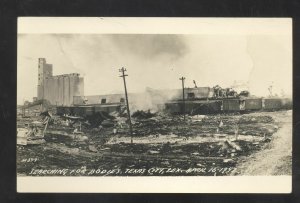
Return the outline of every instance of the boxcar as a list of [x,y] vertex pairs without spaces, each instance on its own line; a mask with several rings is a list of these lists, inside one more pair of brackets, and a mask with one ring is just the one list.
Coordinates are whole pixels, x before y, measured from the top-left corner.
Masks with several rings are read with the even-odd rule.
[[[221,111],[222,101],[186,101],[185,104],[185,113],[192,114],[205,114],[216,113]],[[171,103],[166,103],[165,106],[166,111],[173,114],[182,113],[183,103],[181,102],[175,102]]]
[[293,109],[292,100],[287,98],[283,98],[282,100],[281,98],[282,108],[285,109],[292,109],[292,107]]
[[245,110],[248,111],[257,110],[261,110],[262,108],[262,99],[260,98],[248,98],[250,99],[245,99]]
[[221,111],[222,107],[222,101],[206,101],[199,103],[195,103],[195,105],[193,109],[188,113],[193,114],[208,114],[217,113]]
[[[185,113],[190,113],[194,111],[194,109],[195,109],[200,105],[194,102],[186,101],[185,104]],[[181,108],[183,108],[183,103],[180,104]],[[180,112],[182,112],[181,109]]]
[[277,110],[282,108],[282,103],[281,99],[273,98],[275,99],[271,98],[269,99],[268,97],[267,99],[263,99],[263,109],[266,110]]
[[176,102],[172,103],[166,103],[165,106],[165,110],[170,113],[175,114],[179,113],[183,110],[181,110],[181,104],[179,103],[175,103]]
[[240,103],[239,99],[224,99],[223,102],[223,111],[240,111]]

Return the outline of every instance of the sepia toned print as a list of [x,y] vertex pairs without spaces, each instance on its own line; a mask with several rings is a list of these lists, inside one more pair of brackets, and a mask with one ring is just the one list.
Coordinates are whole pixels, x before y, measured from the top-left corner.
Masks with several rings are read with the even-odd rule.
[[252,33],[242,32],[222,34],[222,28],[214,34],[198,32],[184,33],[118,33],[18,33],[18,40],[17,172],[17,177],[71,177],[75,176],[102,177],[119,177],[238,176],[290,176],[292,172],[292,45],[290,32],[270,33]]

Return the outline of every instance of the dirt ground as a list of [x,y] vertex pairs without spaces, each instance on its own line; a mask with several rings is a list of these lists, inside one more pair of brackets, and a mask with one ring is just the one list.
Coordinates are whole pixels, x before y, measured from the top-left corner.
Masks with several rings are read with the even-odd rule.
[[[82,125],[83,135],[73,135],[74,127],[67,127],[61,123],[49,125],[45,137],[45,144],[35,145],[17,146],[17,171],[18,175],[40,176],[47,175],[57,176],[61,175],[70,176],[138,176],[155,175],[159,176],[198,175],[204,176],[221,175],[259,175],[263,174],[274,175],[291,174],[291,139],[292,135],[291,128],[291,111],[279,111],[277,112],[261,112],[245,114],[232,114],[187,116],[187,121],[183,122],[182,116],[172,116],[160,113],[146,118],[133,118],[133,144],[131,144],[131,138],[128,134],[128,126],[125,118],[117,118],[111,121],[114,125],[101,126],[94,128]],[[34,118],[18,118],[18,126]],[[236,126],[238,126],[238,136],[236,140]]]
[[243,159],[240,162],[237,166],[237,170],[232,173],[234,175],[292,175],[292,110],[287,112],[274,112],[267,114],[272,116],[276,121],[276,122],[280,123],[280,127],[278,131],[273,134],[273,138],[271,142],[266,145],[262,150],[255,153],[250,156]]

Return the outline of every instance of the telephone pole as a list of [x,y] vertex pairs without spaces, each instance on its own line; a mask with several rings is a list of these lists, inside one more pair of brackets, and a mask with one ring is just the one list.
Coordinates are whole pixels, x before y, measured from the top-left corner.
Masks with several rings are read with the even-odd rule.
[[122,74],[121,76],[118,76],[123,78],[125,93],[126,100],[127,110],[128,118],[129,122],[129,126],[131,139],[131,144],[133,143],[132,130],[131,116],[130,113],[129,105],[127,92],[126,83],[125,77],[129,75],[125,75],[125,71],[127,71],[123,66],[120,70],[119,68],[119,72],[123,73]]
[[183,111],[184,120],[185,122],[185,96],[184,87],[184,83],[185,77],[182,77],[178,79],[182,81],[182,92],[183,90],[182,94],[183,92],[182,98],[183,96],[182,100],[183,98],[183,109],[182,107]]

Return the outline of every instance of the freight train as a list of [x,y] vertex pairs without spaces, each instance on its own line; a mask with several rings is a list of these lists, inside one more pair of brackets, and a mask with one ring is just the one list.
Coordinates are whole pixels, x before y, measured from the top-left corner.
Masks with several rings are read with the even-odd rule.
[[236,97],[234,98],[222,98],[218,99],[196,100],[188,100],[184,102],[181,100],[169,102],[165,104],[165,108],[167,112],[174,114],[179,114],[183,112],[183,109],[185,109],[185,113],[193,115],[194,114],[203,114],[226,113],[231,113],[236,112],[243,113],[255,111],[274,111],[284,109],[292,109],[292,100],[285,98],[254,98],[248,97],[242,98]]
[[[185,101],[185,113],[193,115],[200,114],[230,113],[238,112],[241,113],[245,113],[255,111],[274,111],[284,109],[292,109],[292,100],[284,98],[250,98],[252,97],[240,98],[237,97],[233,98],[225,98],[200,100],[196,100],[190,99]],[[108,113],[119,112],[125,109],[124,103],[115,103],[111,104],[91,105],[69,106],[57,106],[57,115],[68,115],[79,116],[83,117],[92,115],[98,112],[104,112]],[[183,100],[174,100],[164,104],[164,110],[169,113],[174,114],[182,114],[183,110]]]
[[[230,88],[223,89],[217,85],[214,88],[206,87],[184,88],[184,103],[182,99],[182,90],[178,89],[172,90],[148,90],[146,94],[130,94],[130,101],[133,103],[129,104],[134,106],[136,101],[141,103],[141,97],[147,103],[154,103],[159,106],[159,109],[163,109],[167,112],[173,114],[182,114],[184,111],[188,114],[207,114],[222,113],[239,112],[241,113],[255,111],[271,111],[283,109],[292,109],[292,100],[290,99],[274,97],[263,98],[252,96],[249,91],[241,91],[239,94]],[[86,116],[92,115],[98,112],[104,112],[108,113],[124,111],[125,106],[124,99],[124,95],[120,94],[115,94],[111,95],[96,95],[88,97],[89,104],[86,103],[82,97],[73,100],[82,102],[74,102],[74,106],[57,107],[57,114],[60,115],[65,115],[63,114],[85,117]]]

